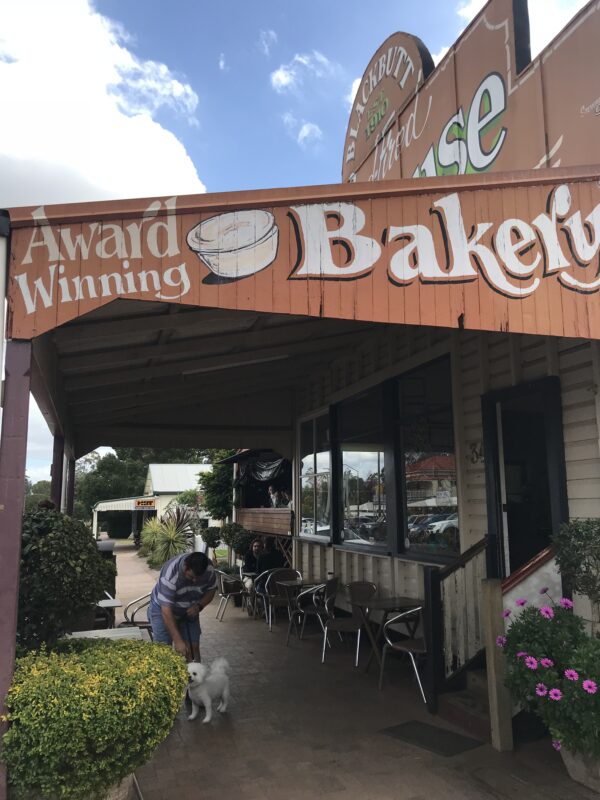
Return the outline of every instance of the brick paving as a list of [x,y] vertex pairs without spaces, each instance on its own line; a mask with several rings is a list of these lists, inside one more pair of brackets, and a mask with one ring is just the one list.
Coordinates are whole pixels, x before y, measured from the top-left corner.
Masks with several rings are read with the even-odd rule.
[[[230,603],[224,622],[215,621],[216,603],[203,613],[202,657],[206,662],[223,655],[230,661],[232,700],[226,715],[215,714],[210,724],[202,725],[202,715],[190,723],[183,705],[171,732],[150,761],[136,772],[144,800],[312,800],[320,796],[356,800],[497,800],[520,797],[530,800],[592,800],[599,796],[569,780],[559,755],[552,750],[548,739],[525,745],[514,753],[498,754],[488,744],[448,759],[382,734],[382,729],[414,719],[454,730],[437,717],[429,715],[419,700],[418,689],[406,664],[390,657],[383,693],[378,691],[376,670],[354,669],[352,644],[335,641],[324,666],[320,664],[320,637],[311,632],[302,643],[295,639],[285,648],[286,625],[282,619],[270,635],[263,621],[251,619]],[[132,574],[142,562],[135,556],[127,567]],[[143,580],[152,583],[156,573],[148,570]],[[117,560],[127,561],[125,552]]]

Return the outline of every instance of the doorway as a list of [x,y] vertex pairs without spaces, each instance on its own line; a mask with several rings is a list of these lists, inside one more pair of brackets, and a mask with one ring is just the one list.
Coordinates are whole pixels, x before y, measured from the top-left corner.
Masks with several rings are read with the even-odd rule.
[[487,394],[482,399],[488,509],[488,525],[490,540],[491,574],[506,577],[516,571],[551,544],[553,535],[568,518],[568,513],[559,378],[549,377],[534,382]]

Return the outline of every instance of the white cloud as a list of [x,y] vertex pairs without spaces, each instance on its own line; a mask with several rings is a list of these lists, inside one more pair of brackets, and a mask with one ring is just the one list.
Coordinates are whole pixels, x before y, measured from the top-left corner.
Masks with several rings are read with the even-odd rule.
[[297,141],[300,146],[305,147],[322,139],[323,135],[321,129],[317,124],[309,122],[304,122],[300,128],[297,138]]
[[278,39],[277,35],[275,31],[268,29],[270,30],[261,30],[259,36],[259,40],[258,45],[261,50],[265,56],[270,56],[271,48],[277,43]]
[[355,98],[361,83],[361,79],[360,77],[353,80],[351,87],[348,93],[344,99],[346,104],[349,109],[351,109],[354,103]]
[[437,66],[447,53],[450,48],[446,46],[441,48],[439,52],[435,54],[432,54],[432,58],[435,66]]
[[131,40],[122,28],[93,11],[88,0],[56,0],[52,3],[31,0],[7,5],[0,44],[0,77],[5,111],[0,129],[0,163],[3,179],[0,185],[0,207],[19,205],[198,192],[206,190],[184,146],[173,133],[153,119],[160,109],[196,124],[198,98],[191,86],[160,62],[139,60],[126,46]]
[[304,120],[300,123],[291,111],[287,111],[282,116],[282,120],[287,133],[293,139],[304,149],[317,144],[323,137],[323,133],[319,126],[315,123]]
[[294,134],[296,129],[297,129],[298,123],[292,112],[288,112],[283,113],[282,118],[287,131],[291,134]]
[[288,64],[283,64],[271,74],[271,84],[273,89],[279,93],[289,90],[293,91],[299,88],[307,75],[319,78],[336,75],[340,72],[340,67],[318,51],[314,51],[310,54],[296,54]]
[[[177,116],[195,126],[198,97],[188,82],[173,73],[165,63],[140,60],[128,47],[132,40],[124,29],[94,11],[88,0],[23,0],[17,3],[4,4],[0,45],[0,78],[4,111],[0,128],[0,207],[204,192],[204,186],[184,146],[171,131],[154,119],[158,111]],[[42,415],[31,400],[27,458],[28,472],[31,479],[47,479],[52,455],[52,439]]]
[[227,69],[225,57],[224,53],[220,53],[218,64],[220,72],[221,71],[226,71]]

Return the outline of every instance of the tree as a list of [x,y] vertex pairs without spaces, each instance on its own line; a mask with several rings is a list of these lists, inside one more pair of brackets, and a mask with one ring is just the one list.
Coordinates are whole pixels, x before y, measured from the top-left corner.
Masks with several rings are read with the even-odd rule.
[[212,472],[202,473],[199,477],[199,482],[204,494],[203,505],[212,518],[222,520],[231,515],[232,507],[233,479],[233,470],[231,464],[221,464],[217,462],[235,453],[235,450],[211,450],[211,458],[213,466]]
[[43,480],[39,481],[34,484],[28,479],[26,477],[25,496],[25,513],[37,509],[39,502],[50,499],[51,486],[50,481]]
[[101,457],[96,453],[92,453],[77,462],[76,471],[74,516],[80,519],[90,520],[92,507],[99,501],[141,495],[143,492],[149,463],[209,463],[213,450],[188,448],[172,449],[135,448],[115,448],[115,452]]

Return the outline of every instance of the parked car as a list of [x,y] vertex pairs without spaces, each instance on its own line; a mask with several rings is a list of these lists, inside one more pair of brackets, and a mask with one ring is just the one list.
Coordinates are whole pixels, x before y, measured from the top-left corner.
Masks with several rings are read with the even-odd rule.
[[426,531],[428,543],[437,544],[437,546],[458,550],[459,542],[459,536],[458,513],[452,513],[444,518],[428,524]]

